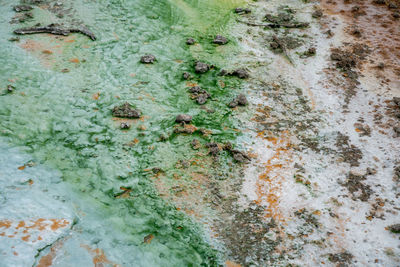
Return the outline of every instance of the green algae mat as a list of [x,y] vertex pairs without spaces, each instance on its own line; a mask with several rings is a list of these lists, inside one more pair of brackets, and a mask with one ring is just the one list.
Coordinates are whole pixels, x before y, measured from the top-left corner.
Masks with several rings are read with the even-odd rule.
[[[23,265],[54,263],[60,266],[84,266],[91,263],[131,266],[216,266],[225,262],[217,244],[212,244],[199,221],[195,222],[190,214],[195,212],[193,207],[177,206],[173,199],[180,187],[204,193],[208,181],[191,182],[193,172],[202,179],[212,172],[213,159],[204,147],[206,143],[234,141],[239,132],[227,104],[241,89],[241,82],[236,78],[218,76],[218,72],[238,50],[235,39],[228,34],[234,8],[244,3],[240,1],[116,1],[33,1],[29,12],[15,12],[12,7],[19,3],[1,1],[0,6],[1,64],[0,129],[2,140],[2,170],[20,175],[21,193],[12,195],[10,186],[3,186],[1,194],[8,208],[2,214],[2,223],[8,223],[8,229],[19,229],[34,223],[23,232],[8,235],[1,249],[12,255],[14,245],[25,246],[26,253],[19,261]],[[12,30],[38,25],[45,26],[52,23],[64,27],[86,28],[96,35],[95,41],[80,33],[72,33],[67,36],[42,33],[16,37]],[[127,102],[141,112],[140,118],[133,119],[113,117],[112,108]],[[207,105],[198,105],[187,90],[196,84],[207,89],[210,96]],[[175,124],[175,117],[183,112],[194,117],[189,133],[178,130],[189,127]],[[204,61],[212,69],[203,75],[195,73],[194,66],[196,61]],[[230,42],[223,47],[211,43],[216,34],[226,35]],[[157,58],[153,64],[141,64],[140,57],[151,53]],[[221,170],[233,161],[227,152],[221,156]],[[56,260],[56,249],[73,256]],[[200,150],[191,149],[193,138],[197,140]],[[195,44],[190,46],[185,43],[189,37],[195,38]],[[190,79],[184,80],[182,75],[185,71],[191,74]],[[40,235],[48,227],[53,229],[49,234]],[[17,243],[21,238],[32,246]],[[121,123],[126,124],[128,129],[121,129]],[[4,260],[10,264],[14,259]],[[13,151],[11,157],[6,151]]]

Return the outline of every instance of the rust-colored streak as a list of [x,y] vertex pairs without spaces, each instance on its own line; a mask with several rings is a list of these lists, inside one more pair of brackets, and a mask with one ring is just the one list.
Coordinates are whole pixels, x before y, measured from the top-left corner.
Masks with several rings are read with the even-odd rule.
[[0,223],[0,228],[6,228],[6,229],[10,228],[10,227],[12,223],[11,221],[7,220],[1,220]]
[[63,240],[57,241],[50,249],[49,253],[48,254],[41,257],[37,267],[48,267],[52,266],[54,258],[56,257],[57,252],[63,245],[65,241],[65,239]]
[[[274,155],[264,164],[265,170],[258,178],[256,185],[257,198],[256,203],[259,205],[266,205],[265,216],[275,218],[273,219],[282,221],[283,217],[279,208],[280,197],[279,197],[282,190],[282,185],[286,177],[281,173],[291,160],[291,155],[292,151],[290,142],[288,136],[288,132],[283,132],[280,137],[262,137],[272,143],[274,152]],[[262,133],[257,136],[261,137]]]
[[225,263],[226,267],[241,267],[241,265],[231,261],[227,260]]
[[85,244],[81,244],[81,247],[85,248],[92,256],[92,261],[95,267],[103,267],[105,263],[106,264],[110,264],[115,267],[119,266],[119,265],[109,260],[106,256],[103,250],[98,248],[93,249],[89,246]]
[[80,60],[77,58],[71,58],[69,61],[72,63],[80,63]]
[[58,229],[66,227],[69,223],[68,221],[64,220],[51,219],[51,220],[53,223],[51,226],[51,230],[54,231],[58,230]]
[[13,222],[9,220],[4,220],[0,221],[0,228],[9,229],[9,233],[13,233],[12,235],[8,235],[4,232],[1,233],[0,236],[6,236],[10,238],[17,237],[26,242],[30,241],[35,242],[43,239],[41,236],[35,237],[38,235],[38,231],[41,232],[45,232],[56,231],[62,228],[64,228],[71,223],[65,219],[48,219],[40,218],[36,220],[32,220]]

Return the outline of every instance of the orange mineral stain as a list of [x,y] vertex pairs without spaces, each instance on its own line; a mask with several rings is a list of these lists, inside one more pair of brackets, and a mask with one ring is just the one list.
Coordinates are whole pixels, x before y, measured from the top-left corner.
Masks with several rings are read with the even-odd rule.
[[81,61],[77,58],[71,58],[69,61],[72,63],[78,63]]
[[[291,145],[288,136],[288,132],[283,132],[280,137],[262,137],[272,143],[274,152],[274,155],[264,164],[265,170],[258,178],[256,185],[257,198],[256,203],[259,205],[266,205],[265,214],[266,217],[282,221],[283,217],[279,208],[280,194],[282,190],[282,185],[285,179],[285,178],[282,174],[282,170],[286,167],[291,160]],[[262,135],[258,134],[260,138]]]
[[241,265],[231,261],[227,260],[225,263],[226,267],[241,267]]

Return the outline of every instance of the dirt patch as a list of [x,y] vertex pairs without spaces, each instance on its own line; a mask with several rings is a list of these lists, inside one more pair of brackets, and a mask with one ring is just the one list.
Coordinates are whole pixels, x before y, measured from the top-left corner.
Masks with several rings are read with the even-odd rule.
[[337,151],[339,154],[343,159],[343,161],[350,164],[350,166],[358,166],[360,165],[360,161],[363,157],[361,150],[354,145],[350,144],[349,139],[349,137],[339,132],[336,141],[336,146],[338,150]]
[[355,200],[368,201],[373,191],[370,186],[363,183],[366,179],[366,177],[361,175],[357,175],[352,173],[349,173],[347,179],[345,183],[342,183],[343,186],[346,187],[352,196],[352,199]]

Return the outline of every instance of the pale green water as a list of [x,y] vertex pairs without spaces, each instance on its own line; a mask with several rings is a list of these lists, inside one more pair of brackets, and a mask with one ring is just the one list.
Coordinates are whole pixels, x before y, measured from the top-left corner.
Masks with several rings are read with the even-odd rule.
[[[10,25],[9,21],[14,14],[11,8],[15,3],[0,0],[0,65],[0,86],[2,93],[9,83],[17,88],[13,93],[0,95],[0,134],[5,137],[10,145],[20,147],[41,164],[59,171],[62,179],[73,192],[70,199],[89,215],[77,224],[83,231],[75,240],[83,239],[96,244],[105,249],[108,257],[117,263],[126,266],[195,266],[202,265],[213,266],[223,262],[224,257],[214,249],[205,238],[201,227],[193,223],[191,219],[160,198],[144,169],[160,166],[167,174],[173,176],[175,163],[180,159],[192,156],[195,152],[190,149],[191,136],[172,135],[167,141],[160,142],[160,134],[172,134],[175,116],[180,113],[188,113],[194,116],[194,125],[211,130],[214,134],[208,137],[196,136],[204,143],[208,141],[234,141],[238,133],[230,129],[238,127],[226,105],[240,89],[240,82],[234,78],[222,78],[217,76],[217,70],[192,79],[209,91],[215,101],[209,101],[207,107],[217,111],[209,114],[190,99],[185,82],[181,79],[183,71],[193,72],[193,61],[200,59],[223,68],[237,52],[234,38],[229,35],[229,22],[232,17],[232,9],[242,3],[238,1],[151,1],[147,0],[81,1],[70,1],[73,8],[72,17],[81,19],[97,36],[98,40],[93,42],[83,35],[74,35],[75,42],[57,42],[53,36],[39,35],[24,36],[19,43],[8,42],[13,30],[21,25]],[[119,123],[112,121],[111,108],[126,101],[141,110],[144,116],[143,122],[134,123],[129,131],[120,131]],[[34,8],[35,20],[24,25],[69,20],[56,18],[47,11]],[[215,33],[224,34],[232,40],[228,45],[218,48],[210,43]],[[140,64],[138,59],[147,52],[157,56],[157,63],[149,66]],[[131,198],[117,200],[114,195],[121,192],[120,186],[132,188]],[[200,44],[189,48],[185,43],[186,37],[194,37]],[[156,237],[150,244],[143,244],[143,238],[150,233]],[[21,48],[29,38],[31,46],[34,51],[28,51]],[[131,147],[125,145],[136,138],[140,142]],[[43,54],[42,50],[50,50],[54,53],[50,55]],[[223,89],[218,80],[223,80],[227,86]],[[144,125],[147,130],[138,130],[137,125]],[[69,62],[74,58],[79,59],[79,63]],[[69,68],[68,74],[60,71],[65,68]],[[99,92],[98,100],[92,97]]]

